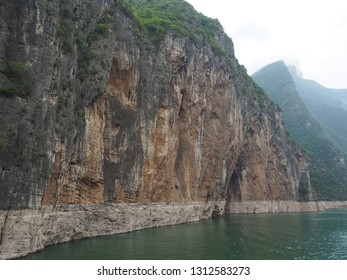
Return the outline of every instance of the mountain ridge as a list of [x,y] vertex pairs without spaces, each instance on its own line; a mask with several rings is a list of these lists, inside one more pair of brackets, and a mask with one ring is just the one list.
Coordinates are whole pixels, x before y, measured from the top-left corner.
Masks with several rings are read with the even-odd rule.
[[[321,124],[325,133],[333,143],[346,154],[347,152],[347,126],[345,121],[347,118],[347,112],[344,108],[343,95],[339,98],[336,94],[336,90],[327,88],[314,81],[297,78],[293,78],[298,90],[298,92],[301,98],[310,112]],[[347,93],[344,98],[347,99]],[[339,91],[343,93],[343,90]]]
[[[303,93],[298,86],[298,81],[304,81],[296,75],[292,75],[283,61],[279,61],[263,67],[252,76],[256,83],[261,86],[272,100],[279,104],[283,111],[284,120],[292,138],[297,143],[306,151],[309,164],[312,185],[314,190],[316,190],[316,195],[320,198],[327,196],[333,199],[344,199],[347,195],[347,186],[346,167],[345,163],[346,155],[340,150],[326,133],[323,124],[312,115],[309,109],[303,101],[302,97]],[[314,86],[320,85],[314,82]]]

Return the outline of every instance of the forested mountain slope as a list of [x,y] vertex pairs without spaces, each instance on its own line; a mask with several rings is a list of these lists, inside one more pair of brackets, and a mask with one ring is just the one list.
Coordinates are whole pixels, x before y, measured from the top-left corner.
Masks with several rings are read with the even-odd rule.
[[309,166],[312,185],[318,199],[347,199],[347,177],[346,156],[335,144],[326,133],[322,123],[312,115],[301,99],[299,93],[299,87],[295,82],[287,67],[282,60],[264,67],[258,71],[252,76],[255,82],[264,89],[270,98],[280,106],[283,112],[284,121],[292,139],[303,148],[307,155]]

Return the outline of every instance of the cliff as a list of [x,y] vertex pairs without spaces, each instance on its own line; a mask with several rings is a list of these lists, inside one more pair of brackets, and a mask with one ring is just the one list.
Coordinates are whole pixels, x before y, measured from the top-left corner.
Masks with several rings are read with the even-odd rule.
[[[235,57],[231,40],[224,33],[218,21],[209,19],[195,12],[190,5],[182,1],[159,1],[189,19],[189,32],[169,23],[159,32],[141,16],[141,10],[155,3],[137,0],[132,4],[126,1],[48,1],[34,0],[29,1],[1,1],[0,6],[0,115],[0,203],[2,222],[0,248],[4,257],[21,255],[38,250],[47,245],[89,236],[121,232],[111,228],[122,222],[125,230],[127,221],[115,215],[108,219],[108,230],[84,234],[85,228],[75,224],[96,223],[93,213],[105,214],[121,205],[170,204],[186,205],[199,204],[194,215],[175,222],[183,222],[212,216],[214,206],[222,212],[232,207],[233,201],[266,200],[300,200],[298,189],[300,184],[310,185],[307,165],[299,150],[289,141],[279,110],[252,81]],[[74,233],[62,237],[59,218],[68,206],[69,215],[79,217],[68,225]],[[48,230],[46,225],[33,218],[37,215],[43,218],[51,211]],[[16,232],[24,224],[31,229],[25,237]],[[155,220],[133,227],[137,229],[156,225]],[[11,248],[17,240],[25,240],[23,247]],[[155,207],[165,215],[171,216],[165,207]],[[81,215],[80,205],[89,215]]]

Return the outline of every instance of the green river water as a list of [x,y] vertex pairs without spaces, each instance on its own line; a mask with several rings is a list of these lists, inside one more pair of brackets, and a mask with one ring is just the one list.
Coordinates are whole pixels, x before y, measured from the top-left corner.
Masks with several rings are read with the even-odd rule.
[[249,215],[245,214],[229,215],[214,219],[167,227],[148,229],[130,233],[80,240],[49,247],[38,253],[26,257],[23,259],[52,259],[56,260],[65,259],[90,259],[94,260],[139,259],[226,259],[273,260],[282,259],[289,260],[300,259],[323,260],[334,259],[347,260],[347,210],[331,210],[322,212],[314,213],[263,214]]

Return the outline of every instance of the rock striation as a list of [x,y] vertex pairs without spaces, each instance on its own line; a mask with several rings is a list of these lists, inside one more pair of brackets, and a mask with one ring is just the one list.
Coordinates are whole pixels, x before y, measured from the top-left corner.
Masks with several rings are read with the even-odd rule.
[[[300,184],[311,185],[306,162],[299,149],[290,142],[279,110],[254,83],[235,57],[231,40],[221,31],[214,34],[220,53],[206,40],[197,40],[168,30],[159,45],[155,45],[148,36],[141,34],[141,29],[121,1],[48,1],[35,0],[19,4],[15,1],[1,1],[0,6],[0,116],[0,206],[2,210],[0,253],[1,257],[15,257],[41,249],[45,246],[74,239],[189,221],[212,216],[214,207],[232,209],[233,202],[260,200],[300,200],[298,189]],[[106,219],[104,225],[92,230],[87,230],[88,225],[98,225],[96,219]],[[179,205],[179,215],[167,210],[167,205]],[[134,213],[131,224],[119,211]],[[156,223],[151,217],[154,208],[163,222]],[[67,217],[70,229],[62,228],[61,224]],[[23,80],[30,82],[23,91]],[[22,239],[23,247],[13,244]]]

